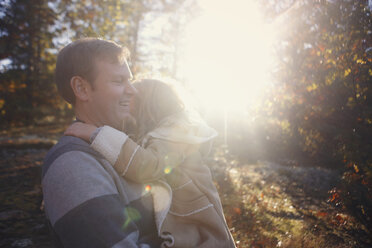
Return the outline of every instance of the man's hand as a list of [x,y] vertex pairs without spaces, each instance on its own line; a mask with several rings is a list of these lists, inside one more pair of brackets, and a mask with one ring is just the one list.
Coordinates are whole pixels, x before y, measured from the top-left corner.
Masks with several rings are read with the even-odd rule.
[[97,128],[96,126],[79,122],[76,122],[74,123],[68,127],[64,133],[64,135],[70,136],[74,136],[82,139],[90,143],[90,138],[92,134]]

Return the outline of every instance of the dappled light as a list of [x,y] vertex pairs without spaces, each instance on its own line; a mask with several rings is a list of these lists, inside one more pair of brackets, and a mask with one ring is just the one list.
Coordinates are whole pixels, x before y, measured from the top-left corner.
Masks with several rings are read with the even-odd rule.
[[[229,1],[197,0],[164,1],[160,0],[88,0],[76,1],[54,0],[26,1],[0,1],[0,36],[0,237],[0,247],[51,247],[52,242],[45,217],[41,184],[41,171],[45,154],[58,140],[74,118],[74,106],[65,102],[59,95],[53,78],[58,51],[72,41],[89,36],[112,40],[128,48],[131,54],[128,64],[135,78],[170,78],[169,83],[184,90],[186,110],[192,104],[209,126],[219,132],[211,147],[200,146],[203,160],[210,170],[213,182],[219,193],[228,226],[238,248],[281,247],[328,247],[333,248],[372,247],[372,86],[372,44],[371,1],[327,0],[233,0]],[[132,227],[131,223],[145,218],[135,207],[121,209],[127,220],[119,224],[123,230]],[[159,170],[165,178],[177,172],[174,160],[179,155],[169,151],[163,158],[167,165]],[[148,181],[137,189],[144,195],[156,192],[158,184]],[[147,170],[145,164],[136,173],[141,174]],[[128,132],[130,138],[136,136]]]

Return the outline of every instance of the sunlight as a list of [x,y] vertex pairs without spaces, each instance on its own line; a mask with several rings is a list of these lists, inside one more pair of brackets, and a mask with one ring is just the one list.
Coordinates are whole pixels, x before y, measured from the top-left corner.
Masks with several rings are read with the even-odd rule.
[[200,0],[200,4],[202,8],[202,14],[188,25],[186,31],[185,53],[179,67],[181,75],[187,82],[188,87],[197,97],[206,109],[224,109],[229,111],[246,111],[259,101],[270,81],[269,72],[272,59],[270,52],[270,47],[274,39],[274,35],[269,26],[264,24],[264,20],[254,2],[245,0],[222,1]]

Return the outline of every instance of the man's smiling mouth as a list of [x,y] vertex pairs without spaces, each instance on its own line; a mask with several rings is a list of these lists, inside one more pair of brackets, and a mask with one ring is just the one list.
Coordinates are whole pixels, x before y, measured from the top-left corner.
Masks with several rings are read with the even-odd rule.
[[124,102],[120,102],[119,104],[120,106],[129,107],[130,103],[131,102],[126,102],[128,101]]

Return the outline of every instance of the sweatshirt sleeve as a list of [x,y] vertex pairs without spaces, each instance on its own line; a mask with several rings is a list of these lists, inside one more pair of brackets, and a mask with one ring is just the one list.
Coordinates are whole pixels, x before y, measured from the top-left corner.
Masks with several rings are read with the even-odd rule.
[[57,158],[50,167],[42,180],[46,214],[63,247],[116,247],[149,248],[150,245],[139,242],[139,230],[136,223],[129,218],[125,211],[129,206],[124,204],[119,195],[112,178],[104,169],[94,157],[79,151],[73,151],[64,154]]
[[101,153],[114,167],[117,172],[122,176],[133,181],[143,183],[158,179],[169,173],[183,162],[186,156],[190,151],[192,146],[182,143],[172,142],[160,139],[150,139],[148,142],[146,147],[142,147],[129,138],[126,134],[108,126],[104,126],[98,133],[91,145],[93,149]]

